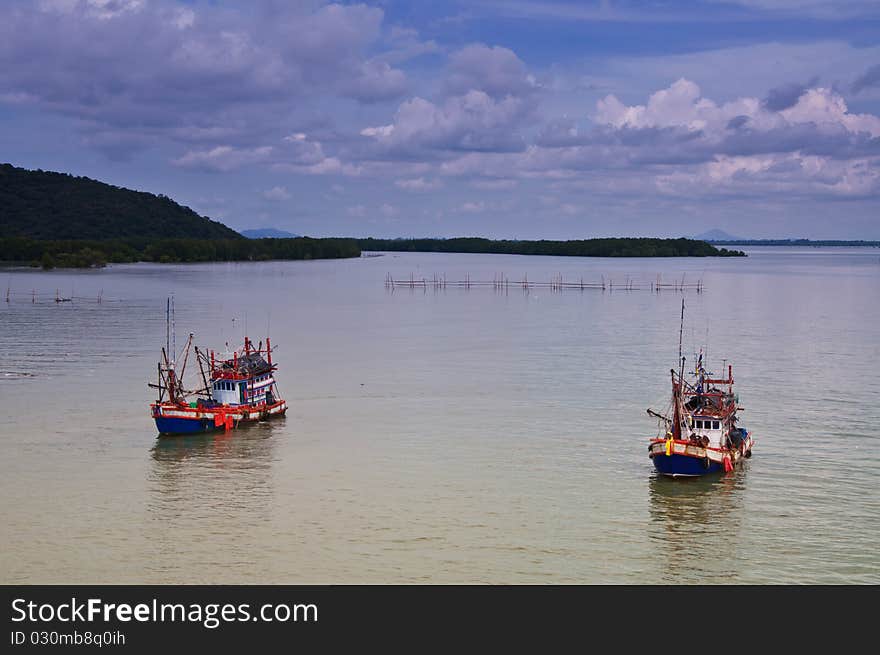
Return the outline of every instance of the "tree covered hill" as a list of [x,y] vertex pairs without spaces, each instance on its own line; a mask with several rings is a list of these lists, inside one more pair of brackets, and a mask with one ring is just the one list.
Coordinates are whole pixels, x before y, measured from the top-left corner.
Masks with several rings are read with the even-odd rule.
[[222,224],[199,215],[188,207],[182,206],[165,196],[125,189],[91,179],[61,173],[18,168],[8,164],[0,164],[0,237],[23,237],[33,239],[75,239],[92,240],[130,238],[156,239],[161,238],[236,239],[244,237]]

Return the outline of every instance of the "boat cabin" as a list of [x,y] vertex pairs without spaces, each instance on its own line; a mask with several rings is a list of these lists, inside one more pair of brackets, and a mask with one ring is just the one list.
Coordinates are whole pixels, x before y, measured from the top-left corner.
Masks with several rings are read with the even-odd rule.
[[275,368],[271,360],[271,347],[267,338],[265,351],[262,347],[262,341],[256,349],[250,339],[246,338],[243,351],[235,351],[231,357],[216,362],[213,350],[210,354],[210,368],[212,380],[210,387],[212,400],[215,404],[234,406],[249,406],[274,405],[279,399],[273,372]]
[[211,397],[217,404],[232,405],[245,404],[245,389],[247,381],[243,380],[221,379],[213,381]]
[[254,405],[273,404],[277,395],[274,391],[273,386],[275,382],[274,378],[269,372],[246,379],[215,379],[212,385],[211,396],[215,403],[229,405]]
[[253,405],[272,404],[275,402],[274,383],[274,377],[269,373],[265,373],[257,376],[247,381],[245,392],[245,401],[249,404]]
[[718,416],[693,416],[690,427],[691,432],[691,436],[704,437],[708,438],[709,446],[717,448],[721,447],[724,429],[724,423]]

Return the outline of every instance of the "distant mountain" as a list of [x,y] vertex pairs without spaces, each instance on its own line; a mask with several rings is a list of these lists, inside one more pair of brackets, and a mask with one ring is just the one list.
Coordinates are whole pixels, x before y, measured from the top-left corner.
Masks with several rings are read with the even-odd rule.
[[740,237],[733,236],[719,229],[712,229],[708,231],[692,237],[693,239],[707,241],[731,241],[740,240]]
[[24,169],[0,163],[0,237],[24,237],[34,239],[51,239],[98,240],[140,238],[153,240],[163,238],[242,239],[238,233],[222,224],[205,217],[165,196],[122,188],[88,178],[48,171]]
[[258,229],[240,230],[241,235],[251,239],[266,238],[297,238],[300,236],[286,231],[273,228],[262,228]]

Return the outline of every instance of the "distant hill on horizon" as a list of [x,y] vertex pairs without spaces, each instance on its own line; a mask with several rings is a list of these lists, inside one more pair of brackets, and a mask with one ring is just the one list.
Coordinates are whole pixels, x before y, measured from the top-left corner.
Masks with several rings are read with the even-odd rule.
[[34,239],[98,240],[132,238],[154,239],[163,238],[242,239],[240,234],[219,222],[205,217],[165,196],[118,187],[85,177],[56,172],[19,168],[9,164],[0,164],[0,237],[20,237]]
[[301,236],[284,230],[280,230],[276,228],[259,228],[255,229],[240,230],[241,235],[251,239],[264,238],[297,238]]
[[740,240],[740,237],[736,237],[729,234],[720,229],[712,229],[689,238],[698,240],[709,241],[721,240],[728,241]]
[[786,238],[746,238],[733,236],[719,229],[712,229],[689,238],[704,241],[713,245],[750,246],[811,246],[815,247],[842,246],[859,246],[876,247],[880,246],[880,241],[872,240],[830,239]]

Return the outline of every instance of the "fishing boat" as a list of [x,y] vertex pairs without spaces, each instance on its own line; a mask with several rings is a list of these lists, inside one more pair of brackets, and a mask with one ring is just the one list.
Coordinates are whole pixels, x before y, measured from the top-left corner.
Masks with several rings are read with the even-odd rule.
[[[213,350],[203,351],[193,345],[193,336],[191,332],[181,353],[177,357],[174,335],[173,298],[166,303],[166,344],[162,351],[162,359],[158,365],[158,383],[148,385],[158,391],[158,399],[150,405],[152,415],[160,435],[181,435],[202,433],[218,430],[228,431],[243,424],[283,416],[287,410],[287,404],[280,396],[274,374],[277,367],[272,361],[272,346],[267,336],[264,349],[262,341],[256,345],[246,336],[242,348],[224,352],[220,357]],[[194,390],[187,390],[184,384],[184,376],[192,349],[199,369],[201,385]],[[177,361],[182,362],[178,370]]]
[[689,372],[690,381],[684,378],[686,358],[681,356],[681,339],[684,321],[684,300],[682,310],[678,370],[671,369],[672,398],[667,413],[657,412],[649,408],[647,413],[659,420],[660,434],[648,444],[649,455],[657,472],[670,477],[692,477],[721,472],[730,472],[752,455],[754,441],[751,431],[737,424],[737,413],[740,409],[738,395],[733,392],[734,379],[731,365],[726,365],[726,377],[712,374],[704,366],[702,348],[697,356],[693,370]]

